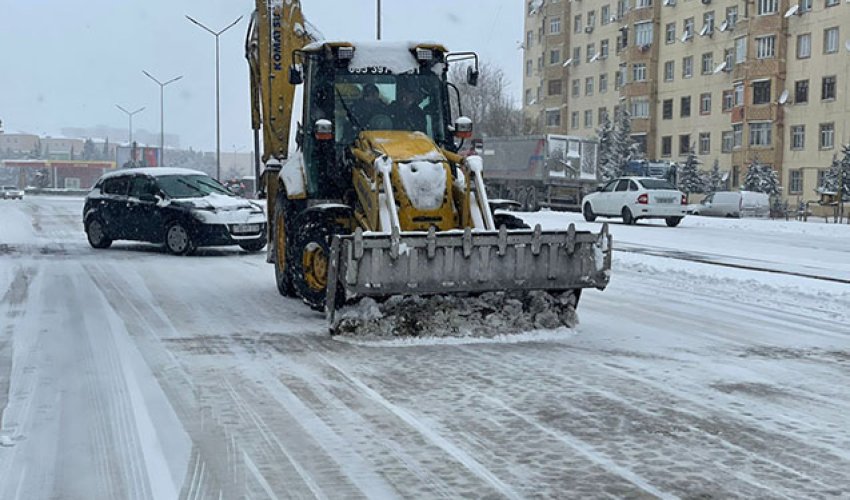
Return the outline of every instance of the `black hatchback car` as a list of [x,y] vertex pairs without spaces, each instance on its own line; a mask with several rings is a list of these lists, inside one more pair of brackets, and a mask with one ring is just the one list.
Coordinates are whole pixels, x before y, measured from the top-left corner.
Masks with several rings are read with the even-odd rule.
[[129,169],[111,172],[101,177],[86,198],[83,213],[83,220],[89,243],[95,248],[107,248],[116,240],[133,240],[164,244],[168,251],[177,255],[188,255],[201,246],[238,245],[248,251],[259,251],[267,244],[266,221],[262,206],[236,196],[215,180],[201,171],[165,167]]

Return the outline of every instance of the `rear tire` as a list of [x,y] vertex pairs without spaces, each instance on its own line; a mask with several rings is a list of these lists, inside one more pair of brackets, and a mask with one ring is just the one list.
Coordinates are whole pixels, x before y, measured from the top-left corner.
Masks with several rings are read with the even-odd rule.
[[627,225],[633,225],[637,222],[631,211],[627,206],[622,209],[622,215],[623,223]]
[[596,220],[597,216],[593,211],[592,207],[591,207],[590,203],[585,203],[583,210],[583,214],[585,221],[589,222],[593,222]]
[[674,227],[678,226],[681,221],[684,218],[680,217],[666,217],[665,220],[667,226],[670,227]]
[[297,206],[286,197],[284,190],[280,190],[276,198],[273,228],[269,229],[274,242],[273,259],[276,285],[280,294],[285,297],[297,297],[296,291],[294,287],[292,274],[294,269],[289,246],[289,237],[293,226],[292,221],[296,215]]
[[186,226],[178,220],[168,225],[165,235],[165,245],[167,250],[174,255],[184,256],[192,253],[195,249],[195,245]]
[[113,241],[106,236],[103,224],[99,218],[92,218],[86,226],[87,239],[92,247],[98,249],[104,249],[110,247]]
[[[331,255],[331,240],[334,235],[347,233],[346,229],[327,218],[311,214],[305,214],[295,220],[295,230],[290,244],[291,258],[293,268],[292,284],[298,295],[308,305],[315,310],[324,312],[327,298],[328,277]],[[340,307],[344,301],[344,294],[338,282],[329,285],[336,287],[337,298],[336,303]]]

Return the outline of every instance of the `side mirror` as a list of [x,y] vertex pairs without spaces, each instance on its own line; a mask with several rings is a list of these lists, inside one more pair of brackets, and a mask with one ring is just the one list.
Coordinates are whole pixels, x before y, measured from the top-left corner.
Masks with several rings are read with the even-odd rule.
[[332,140],[334,136],[333,132],[333,126],[332,122],[326,119],[320,119],[315,122],[314,127],[314,134],[316,139],[322,141]]
[[474,87],[477,86],[478,81],[479,77],[479,71],[471,66],[467,67],[467,84]]
[[455,137],[462,139],[468,139],[472,137],[473,133],[473,123],[471,119],[465,116],[460,116],[456,121],[454,125],[454,133]]
[[156,196],[152,194],[146,193],[139,196],[140,201],[154,203],[158,201],[157,197]]
[[300,65],[292,64],[289,69],[289,83],[293,85],[299,85],[303,83],[303,73],[302,69]]
[[596,189],[597,192],[602,192],[604,187],[605,186],[597,186]]

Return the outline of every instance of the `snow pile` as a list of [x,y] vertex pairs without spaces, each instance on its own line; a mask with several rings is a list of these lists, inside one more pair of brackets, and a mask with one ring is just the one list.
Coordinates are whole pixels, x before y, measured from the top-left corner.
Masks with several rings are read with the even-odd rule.
[[355,46],[354,56],[349,65],[350,70],[360,70],[378,67],[385,67],[394,74],[400,74],[409,72],[419,68],[419,63],[413,55],[410,50],[418,44],[414,42],[358,42]]
[[571,292],[552,294],[542,291],[525,292],[490,292],[475,296],[471,295],[394,296],[381,303],[365,297],[356,304],[340,309],[337,313],[334,329],[338,336],[366,339],[386,339],[415,337],[492,338],[502,335],[535,330],[549,330],[575,327],[578,321],[575,309],[575,295]]
[[412,161],[399,163],[398,170],[405,192],[415,208],[422,210],[431,210],[439,208],[442,204],[445,195],[447,178],[445,166],[441,163],[433,163],[429,161]]
[[303,155],[300,151],[292,154],[282,166],[279,175],[279,177],[284,184],[288,196],[302,196],[306,191],[304,169]]

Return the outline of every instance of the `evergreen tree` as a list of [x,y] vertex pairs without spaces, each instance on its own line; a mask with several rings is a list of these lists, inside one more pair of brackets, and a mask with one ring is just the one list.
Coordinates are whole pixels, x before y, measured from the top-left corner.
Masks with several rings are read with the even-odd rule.
[[70,157],[69,159],[73,161],[75,158],[75,150],[73,145],[72,144],[70,151]]
[[81,159],[89,161],[94,160],[96,156],[96,152],[94,143],[92,139],[88,138],[84,143],[83,149],[81,155]]
[[627,163],[632,157],[634,148],[633,143],[634,142],[631,136],[631,117],[629,112],[625,105],[621,105],[618,109],[618,113],[615,117],[616,123],[613,136],[613,146],[615,165],[617,176],[623,175]]
[[705,190],[705,180],[703,175],[699,168],[700,162],[695,153],[693,146],[689,150],[686,161],[681,165],[678,173],[679,189],[686,194],[687,198],[692,193],[703,193]]
[[850,145],[846,145],[842,147],[842,157],[834,156],[830,167],[825,174],[821,185],[818,189],[819,192],[829,194],[833,193],[837,195],[842,188],[842,181],[841,177],[843,173],[843,196],[844,200],[850,200]]
[[109,152],[110,150],[109,145],[109,141],[108,136],[105,140],[103,148],[99,159],[102,160],[106,161],[110,160],[110,156]]
[[37,138],[34,144],[32,149],[29,154],[29,159],[38,159],[42,157],[42,147],[41,142],[39,138]]
[[707,176],[706,189],[706,193],[714,193],[720,191],[724,191],[726,188],[726,182],[722,173],[719,167],[719,160],[715,159],[711,169]]
[[602,180],[606,182],[617,177],[617,170],[616,166],[615,153],[613,149],[613,138],[614,132],[612,122],[606,114],[597,132],[599,144],[598,162],[599,170],[599,175]]
[[766,193],[770,195],[775,195],[779,194],[781,189],[777,173],[773,168],[767,165],[760,164],[757,160],[753,160],[748,168],[744,183],[744,190]]

